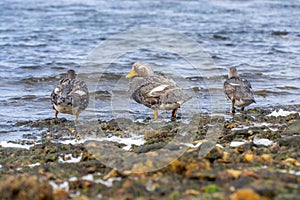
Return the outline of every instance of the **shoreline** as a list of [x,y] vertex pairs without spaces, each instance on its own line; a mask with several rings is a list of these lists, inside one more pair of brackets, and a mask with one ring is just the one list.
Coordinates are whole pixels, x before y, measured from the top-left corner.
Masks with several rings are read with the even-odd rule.
[[[115,119],[108,121],[93,121],[78,125],[74,131],[74,123],[62,118],[58,120],[50,119],[15,123],[16,126],[37,127],[42,130],[38,136],[34,133],[26,135],[27,139],[37,139],[35,145],[25,149],[0,147],[0,193],[4,198],[13,199],[93,199],[97,198],[106,199],[152,199],[240,199],[244,197],[255,199],[296,199],[298,195],[300,179],[299,162],[300,126],[300,105],[293,105],[267,109],[256,108],[247,110],[245,114],[237,114],[227,120],[222,116],[195,115],[189,123],[158,121],[133,122],[129,119]],[[87,140],[87,138],[102,138],[114,138],[110,140]],[[129,141],[133,136],[137,136],[134,141]]]

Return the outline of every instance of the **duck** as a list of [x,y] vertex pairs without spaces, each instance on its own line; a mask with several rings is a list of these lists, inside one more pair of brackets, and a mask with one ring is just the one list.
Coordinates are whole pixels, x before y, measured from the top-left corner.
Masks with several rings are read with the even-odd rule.
[[59,81],[58,84],[53,90],[51,94],[51,101],[53,106],[55,117],[55,119],[58,119],[58,114],[61,113],[75,115],[75,124],[78,120],[79,114],[84,110],[86,109],[89,103],[89,93],[88,88],[85,82],[81,80],[76,77],[77,75],[74,70],[70,69],[72,70],[68,70],[64,78]]
[[224,83],[224,90],[225,94],[229,100],[230,100],[232,105],[231,110],[232,113],[235,113],[235,106],[241,107],[241,111],[244,111],[244,108],[249,105],[256,102],[254,98],[254,94],[252,88],[252,87],[249,81],[245,79],[240,77],[236,68],[237,67],[231,67],[229,70],[228,77],[226,81]]
[[132,65],[131,71],[126,75],[126,79],[131,79],[129,87],[129,91],[131,94],[131,98],[137,102],[137,103],[145,105],[147,107],[152,109],[154,114],[154,120],[158,120],[158,110],[172,110],[171,120],[173,121],[176,120],[176,116],[177,112],[181,105],[190,99],[183,91],[176,83],[176,82],[167,76],[161,73],[154,73],[150,65],[142,62],[137,62]]

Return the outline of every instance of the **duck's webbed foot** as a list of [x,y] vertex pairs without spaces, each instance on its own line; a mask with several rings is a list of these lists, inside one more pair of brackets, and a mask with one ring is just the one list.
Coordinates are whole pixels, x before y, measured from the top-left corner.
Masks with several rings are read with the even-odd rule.
[[237,113],[236,112],[235,107],[232,107],[231,112],[233,114]]
[[176,121],[176,116],[178,109],[179,108],[176,108],[172,110],[171,122],[172,121]]
[[236,112],[235,107],[235,99],[233,99],[232,102],[231,113],[234,114]]

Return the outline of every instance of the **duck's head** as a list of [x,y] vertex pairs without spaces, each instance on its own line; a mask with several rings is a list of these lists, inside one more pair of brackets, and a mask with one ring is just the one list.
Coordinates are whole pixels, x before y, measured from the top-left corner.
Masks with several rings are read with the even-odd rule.
[[66,76],[66,78],[71,79],[75,79],[76,78],[76,74],[74,70],[68,70]]
[[149,76],[154,75],[154,73],[152,69],[148,64],[141,62],[137,62],[133,64],[131,71],[127,74],[126,78],[139,77],[145,77]]
[[228,74],[228,78],[237,77],[239,77],[239,75],[237,71],[236,67],[231,67]]

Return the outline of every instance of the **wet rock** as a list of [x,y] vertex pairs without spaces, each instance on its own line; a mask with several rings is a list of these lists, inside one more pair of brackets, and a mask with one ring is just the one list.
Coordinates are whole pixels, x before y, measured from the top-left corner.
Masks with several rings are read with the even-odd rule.
[[299,120],[295,120],[294,122],[288,124],[286,130],[284,132],[285,135],[293,135],[297,134],[295,135],[300,135],[300,122]]
[[300,167],[300,162],[293,158],[288,158],[282,161],[284,164],[291,165],[296,165],[294,166]]
[[56,154],[50,154],[45,157],[46,162],[53,162],[57,160],[58,159],[58,155]]
[[228,169],[227,171],[226,169],[226,172],[233,176],[236,180],[242,173],[241,171],[232,169]]
[[180,145],[176,144],[169,143],[164,147],[167,149],[173,151],[180,150]]
[[124,175],[121,173],[116,169],[112,169],[110,172],[103,177],[103,180],[108,180],[110,178],[121,177]]
[[[195,115],[190,123],[179,122],[157,122],[153,123],[147,119],[142,123],[134,122],[129,119],[114,119],[110,121],[92,121],[85,124],[80,124],[76,127],[80,137],[97,137],[101,138],[116,135],[120,137],[131,137],[131,134],[145,134],[146,141],[143,145],[132,147],[129,151],[125,151],[120,144],[109,141],[88,141],[83,144],[65,145],[58,142],[65,139],[76,138],[72,134],[72,122],[62,119],[48,119],[26,122],[19,122],[19,126],[46,128],[39,136],[34,133],[26,135],[25,139],[33,139],[41,137],[40,144],[34,146],[29,149],[0,148],[0,186],[9,185],[6,177],[20,177],[16,174],[22,174],[28,179],[29,175],[43,177],[42,182],[47,185],[50,180],[59,185],[63,183],[69,183],[69,191],[57,187],[51,194],[53,198],[62,199],[78,197],[78,199],[94,199],[98,198],[107,199],[150,199],[229,199],[228,194],[234,199],[250,198],[269,199],[296,199],[298,192],[299,176],[299,144],[298,137],[300,105],[282,108],[287,111],[295,111],[296,113],[285,116],[266,116],[273,111],[281,108],[272,108],[265,109],[259,108],[249,109],[246,113],[237,114],[226,119],[222,116],[211,116],[207,114]],[[74,163],[67,163],[67,155],[71,155],[76,158],[82,155],[80,162]],[[266,139],[274,144],[265,146],[254,141],[258,139]],[[245,143],[240,146],[230,147],[231,142],[241,141]],[[187,148],[188,143],[195,146]],[[89,181],[82,178],[89,176]],[[111,169],[115,167],[119,170]],[[22,144],[21,140],[18,144]]]
[[240,189],[235,192],[235,193],[230,196],[230,199],[233,200],[262,200],[261,196],[259,195],[251,189],[246,188],[244,189]]
[[299,199],[299,194],[295,193],[282,193],[278,195],[274,198],[272,199],[277,200],[295,200]]
[[251,162],[249,163],[254,162],[255,157],[256,156],[250,153],[246,153],[243,158],[243,161],[246,162]]
[[77,200],[89,200],[91,199],[86,196],[86,195],[82,195],[78,197],[75,197],[72,199]]
[[153,151],[164,148],[167,144],[168,143],[154,143],[156,144],[151,144],[138,147],[137,146],[134,150],[135,153],[145,153],[151,151]]
[[285,36],[289,34],[289,32],[285,31],[274,31],[273,30],[272,35],[281,36]]
[[[1,199],[20,199],[45,200],[50,200],[54,199],[53,191],[51,185],[44,179],[46,178],[39,177],[35,175],[29,175],[25,174],[27,175],[9,176],[5,176],[5,177],[4,181],[0,182],[0,189]],[[2,179],[4,178],[3,176]]]
[[58,189],[54,190],[54,193],[55,199],[63,200],[67,200],[69,195],[68,191],[67,191],[64,189]]
[[296,120],[299,120],[300,118],[299,114],[297,113],[292,113],[286,116],[269,116],[267,115],[263,117],[263,120],[270,123],[282,123],[280,124],[284,123],[293,122]]
[[189,195],[196,196],[200,195],[200,192],[196,190],[192,189],[188,189],[184,191],[184,195]]
[[229,38],[221,35],[215,34],[213,36],[214,39],[221,40],[226,40]]
[[247,152],[249,150],[253,147],[253,143],[249,142],[245,143],[241,145],[236,148],[239,153]]
[[259,174],[252,170],[247,170],[249,169],[245,170],[244,170],[241,175],[244,176],[250,177],[255,179],[259,179],[261,176]]
[[115,131],[121,131],[133,125],[133,123],[130,119],[124,118],[116,118],[118,119],[113,119],[105,124],[107,125],[106,126],[104,130]]
[[196,179],[203,180],[212,181],[216,180],[217,175],[215,175],[217,174],[211,171],[201,171],[203,172],[198,172],[192,173],[189,177],[192,179]]
[[223,151],[223,155],[222,158],[218,159],[218,162],[223,163],[229,163],[233,162],[232,158],[231,153],[227,152],[228,151]]
[[211,162],[219,158],[222,158],[223,156],[223,150],[219,147],[214,147],[206,156],[206,158],[210,160]]
[[300,135],[298,135],[296,136],[284,137],[279,139],[279,145],[282,146],[295,147],[299,147],[300,141]]

